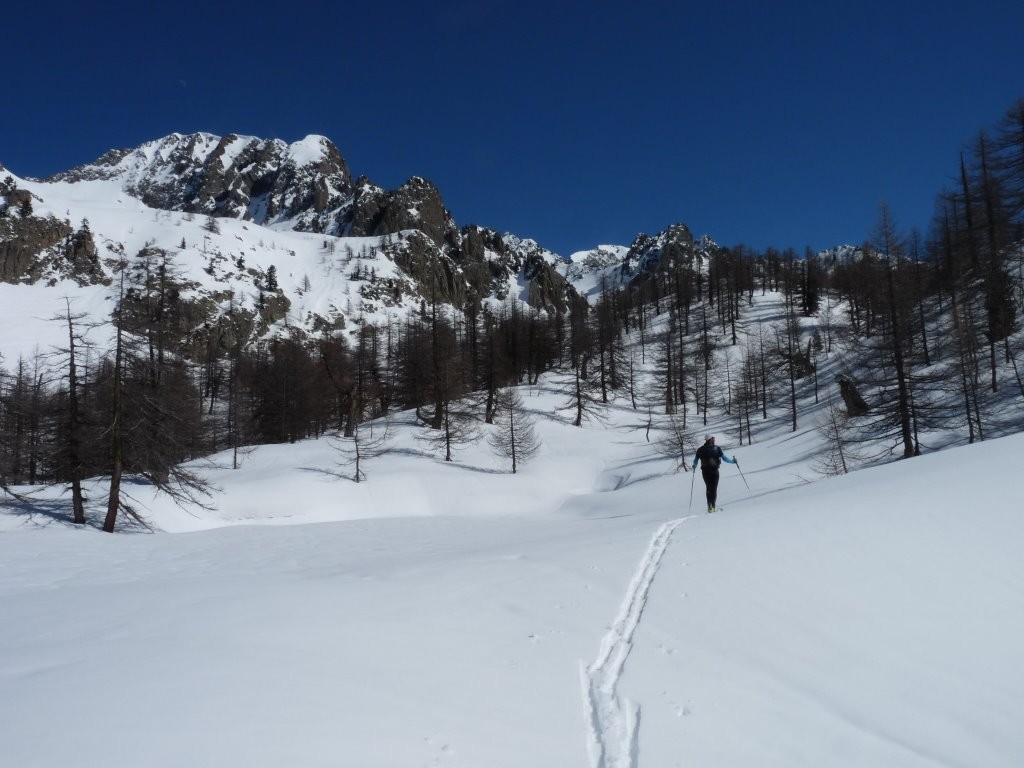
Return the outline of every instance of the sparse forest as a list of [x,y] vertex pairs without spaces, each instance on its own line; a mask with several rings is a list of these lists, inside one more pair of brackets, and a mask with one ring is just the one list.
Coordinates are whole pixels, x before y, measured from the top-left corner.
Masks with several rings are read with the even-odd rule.
[[[510,300],[499,306],[472,297],[459,308],[427,295],[420,312],[382,327],[362,321],[354,331],[325,331],[316,337],[297,332],[267,340],[193,327],[181,296],[188,289],[169,255],[153,248],[124,259],[119,273],[120,299],[112,314],[115,349],[95,349],[82,342],[82,318],[70,303],[60,322],[67,328],[67,346],[29,359],[0,361],[0,477],[3,487],[59,483],[74,489],[75,521],[82,522],[80,481],[95,474],[113,477],[105,530],[114,530],[119,514],[134,514],[130,501],[117,490],[120,477],[141,476],[187,503],[206,503],[208,488],[180,465],[188,460],[250,444],[292,442],[331,433],[358,439],[360,425],[399,410],[414,410],[422,425],[424,444],[441,459],[453,461],[453,449],[477,437],[480,424],[496,424],[495,448],[510,459],[512,472],[535,451],[529,420],[509,386],[537,382],[544,373],[564,373],[565,417],[578,426],[598,417],[611,399],[625,396],[639,412],[650,411],[679,445],[686,430],[699,430],[712,408],[729,413],[737,443],[756,441],[758,424],[772,418],[800,424],[800,398],[812,392],[831,403],[826,431],[834,454],[825,464],[829,472],[846,472],[852,461],[916,456],[928,447],[921,436],[965,432],[968,443],[1022,428],[1020,414],[999,412],[1000,394],[1024,392],[1015,334],[1024,303],[1024,105],[1021,100],[992,129],[981,132],[959,157],[955,184],[938,195],[934,220],[928,233],[902,231],[893,212],[882,205],[876,226],[860,247],[817,254],[745,247],[665,248],[657,267],[625,283],[608,283],[593,301],[575,300],[565,312],[540,311]],[[756,294],[781,295],[785,312],[772,323],[752,328],[741,323]],[[830,379],[818,378],[825,359],[833,360]],[[268,295],[277,289],[277,274],[265,275]]]

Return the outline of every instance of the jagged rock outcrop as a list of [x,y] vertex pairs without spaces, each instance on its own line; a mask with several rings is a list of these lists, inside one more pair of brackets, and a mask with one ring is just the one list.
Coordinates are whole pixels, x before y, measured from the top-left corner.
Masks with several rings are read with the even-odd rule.
[[456,229],[452,218],[444,206],[439,190],[430,182],[420,177],[413,177],[393,192],[389,201],[382,214],[381,221],[383,229],[374,234],[385,234],[410,229],[416,229],[427,235],[436,245],[440,246],[453,241]]
[[474,225],[468,225],[461,230],[460,253],[463,260],[467,262],[481,262],[486,259],[487,251],[496,254],[500,257],[504,256],[507,251],[505,243],[500,234],[494,230]]
[[488,295],[502,301],[508,297],[511,287],[521,285],[516,297],[538,308],[553,311],[564,311],[575,291],[551,261],[553,255],[532,241],[524,241],[510,235],[504,238],[495,231],[470,225],[455,235],[456,246],[438,245],[419,229],[408,231],[385,242],[382,254],[395,263],[409,280],[396,280],[392,277],[374,279],[360,291],[363,296],[385,304],[397,302],[401,296],[411,294],[428,302],[435,301],[461,307],[471,300],[477,304]]
[[411,281],[415,292],[426,301],[450,304],[454,306],[463,306],[467,296],[467,285],[460,271],[448,255],[422,231],[416,230],[388,247],[387,254]]
[[78,231],[73,231],[69,222],[59,220],[51,215],[37,216],[32,214],[35,197],[29,190],[18,188],[10,176],[0,182],[0,282],[16,283],[20,282],[33,283],[41,279],[57,279],[68,276],[82,284],[95,284],[107,280],[99,262],[99,252],[86,221]]
[[576,292],[562,274],[555,268],[551,253],[532,240],[522,240],[513,236],[506,236],[505,241],[509,251],[514,258],[513,264],[516,271],[521,271],[523,277],[527,282],[525,299],[531,306],[551,311],[563,312],[568,308],[570,299],[576,296]]
[[529,305],[551,311],[564,312],[568,308],[570,297],[575,295],[575,291],[562,275],[550,264],[542,259],[533,257],[524,266],[524,275],[528,281],[528,288],[526,300]]
[[[198,240],[183,227],[182,236],[146,238],[143,252],[152,247],[182,252],[192,260],[202,259],[202,272],[217,281],[231,281],[251,311],[250,331],[223,325],[218,316],[227,310],[212,298],[221,288],[206,285],[181,313],[197,335],[217,346],[230,345],[237,334],[267,332],[290,311],[290,292],[304,275],[285,273],[292,285],[266,292],[252,269],[243,266],[250,251],[265,265],[268,251],[281,247],[272,236],[244,232],[249,226],[225,228],[223,218],[247,222],[277,231],[289,230],[322,233],[324,258],[318,267],[340,270],[357,284],[360,311],[373,311],[369,307],[408,307],[434,301],[459,307],[512,296],[549,311],[564,311],[576,293],[566,276],[566,262],[534,242],[478,226],[458,227],[435,184],[416,175],[396,189],[384,190],[363,176],[353,183],[347,163],[334,145],[324,137],[310,136],[293,143],[242,136],[198,133],[188,135],[174,134],[133,149],[112,150],[93,162],[40,182],[114,181],[124,194],[115,201],[130,216],[134,197],[155,210],[186,213],[174,226],[193,221],[192,213],[210,218],[200,224],[205,232]],[[110,282],[114,260],[139,259],[140,239],[104,231],[95,239],[84,221],[80,230],[70,230],[70,222],[45,224],[25,218],[18,189],[0,188],[0,200],[7,194],[10,219],[0,233],[3,280],[73,277],[80,282]],[[336,328],[344,325],[353,303],[347,292],[321,308],[306,308],[299,325]],[[295,254],[287,249],[272,257],[286,271]],[[377,242],[345,243],[331,238],[372,237]],[[142,230],[161,231],[159,213]],[[670,253],[672,241],[661,247]]]
[[294,228],[325,231],[352,197],[353,187],[348,166],[336,146],[323,136],[309,136],[294,144],[231,134],[222,138],[202,133],[185,136],[175,134],[132,150],[113,150],[93,163],[55,176],[49,180],[71,181],[121,178],[124,190],[153,208],[251,220],[261,225],[291,219]]
[[664,271],[677,264],[692,265],[695,254],[693,235],[685,224],[677,223],[654,236],[640,234],[635,238],[628,251],[622,265],[623,278],[633,281],[643,281],[660,271]]
[[[398,236],[388,249],[394,260],[408,275],[408,281],[386,276],[387,286],[366,286],[362,288],[384,303],[411,292],[458,306],[470,297],[478,301],[489,294],[504,299],[517,278],[525,281],[523,297],[535,306],[561,312],[573,288],[551,264],[559,259],[530,241],[517,241],[517,248],[508,248],[499,234],[481,227],[458,228],[436,185],[416,175],[395,190],[383,190],[363,176],[353,183],[346,162],[335,146],[324,137],[310,136],[293,144],[231,134],[224,137],[198,133],[189,135],[175,134],[130,150],[113,150],[95,162],[50,178],[62,181],[118,179],[126,193],[157,209],[232,218],[333,235],[367,237]],[[76,247],[75,259],[88,255]]]
[[58,249],[74,230],[67,223],[51,217],[44,218],[32,216],[23,217],[14,213],[0,217],[0,281],[9,283],[34,282],[44,275],[56,257]]
[[356,236],[371,236],[392,234],[408,230],[417,230],[424,233],[436,246],[452,245],[457,239],[457,231],[453,218],[444,206],[439,190],[430,182],[420,177],[414,177],[395,190],[388,192],[372,185],[362,176],[356,184],[356,193],[353,201],[349,233]]
[[388,203],[389,195],[387,191],[380,187],[373,184],[363,175],[356,181],[353,199],[347,216],[339,218],[338,224],[343,234],[355,236],[369,236],[375,233],[380,223],[384,210]]
[[517,272],[519,267],[509,253],[502,238],[496,231],[473,225],[461,229],[459,245],[455,258],[461,267],[470,291],[476,297],[493,295],[497,298],[503,299],[509,277]]

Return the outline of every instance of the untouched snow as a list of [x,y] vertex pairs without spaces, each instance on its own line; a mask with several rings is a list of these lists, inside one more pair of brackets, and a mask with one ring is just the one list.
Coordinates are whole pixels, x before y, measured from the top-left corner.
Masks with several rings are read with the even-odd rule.
[[[692,476],[653,454],[636,411],[614,404],[607,425],[569,426],[555,416],[563,396],[542,385],[522,393],[537,415],[544,450],[514,476],[481,446],[465,450],[452,465],[423,454],[400,419],[393,424],[395,452],[367,463],[368,481],[356,484],[329,473],[345,472],[328,440],[254,449],[234,472],[223,454],[205,470],[221,489],[212,512],[184,511],[138,491],[154,527],[173,533],[107,535],[65,523],[67,501],[41,495],[28,508],[10,503],[0,515],[0,682],[0,764],[22,768],[79,765],[138,766],[570,766],[616,768],[647,766],[1018,766],[1024,762],[1024,736],[1017,721],[1024,690],[1024,570],[1018,549],[1024,533],[1015,474],[1024,436],[1015,436],[810,483],[808,436],[770,428],[754,446],[727,446],[744,471],[724,465],[719,514],[703,515],[700,478],[689,503]],[[103,488],[94,487],[91,515],[99,519]]]
[[297,167],[302,167],[322,161],[326,156],[326,138],[318,135],[308,135],[304,139],[289,144],[287,154]]

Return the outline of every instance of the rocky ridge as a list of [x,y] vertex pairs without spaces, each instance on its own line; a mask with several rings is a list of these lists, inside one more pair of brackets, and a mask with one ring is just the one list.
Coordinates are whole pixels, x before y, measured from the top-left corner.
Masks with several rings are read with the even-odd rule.
[[[351,298],[304,310],[298,325],[308,333],[351,325],[353,314],[415,306],[432,299],[458,308],[488,300],[504,301],[512,295],[540,310],[563,311],[578,294],[567,277],[588,269],[607,269],[607,257],[571,263],[534,242],[477,225],[458,226],[435,184],[418,176],[389,191],[362,176],[355,180],[338,148],[324,136],[309,136],[292,144],[240,135],[174,134],[132,149],[111,150],[93,162],[42,180],[0,180],[0,281],[11,283],[71,279],[81,284],[110,283],[119,262],[145,254],[147,259],[199,261],[210,286],[181,292],[184,301],[191,292],[204,310],[196,319],[208,326],[220,324],[218,302],[230,296],[234,310],[252,313],[254,333],[265,333],[300,307],[311,277],[288,274],[301,284],[297,291],[268,278],[268,270],[284,270],[296,259],[296,249],[284,245],[284,255],[267,252],[277,248],[274,232],[322,238],[321,279],[332,280],[337,271],[348,270],[345,292],[358,291],[358,311]],[[137,244],[115,226],[93,232],[85,218],[76,227],[70,210],[34,212],[32,202],[45,209],[51,190],[86,187],[98,197],[113,197],[148,226],[156,234]],[[693,237],[684,225],[675,225],[658,236],[639,235],[618,267],[620,283],[643,279],[671,259],[694,257]],[[201,224],[203,234],[189,235]]]

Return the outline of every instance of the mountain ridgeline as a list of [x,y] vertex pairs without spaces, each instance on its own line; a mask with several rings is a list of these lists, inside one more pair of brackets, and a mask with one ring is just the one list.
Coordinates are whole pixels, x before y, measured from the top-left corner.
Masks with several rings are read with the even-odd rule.
[[[153,210],[245,222],[267,229],[321,235],[336,248],[353,238],[379,238],[378,249],[397,266],[404,281],[386,286],[396,304],[409,295],[456,306],[488,297],[506,299],[508,278],[524,277],[526,288],[525,301],[532,307],[564,312],[576,292],[564,276],[564,260],[532,241],[476,225],[458,226],[434,183],[416,176],[394,190],[384,190],[363,176],[353,180],[347,163],[335,145],[325,137],[311,136],[294,143],[233,135],[221,137],[201,133],[189,135],[175,134],[133,149],[110,151],[96,161],[46,179],[43,184],[80,185],[91,182],[112,182],[117,192],[132,196]],[[33,192],[8,184],[0,196],[0,209],[24,211],[25,216],[7,217],[0,234],[0,281],[23,282],[54,276],[54,265],[63,264],[61,275],[87,281],[98,278],[90,235],[58,217],[31,217]],[[641,235],[625,262],[652,266],[651,238]],[[694,240],[685,226],[677,225],[667,230],[678,247],[692,250]]]

